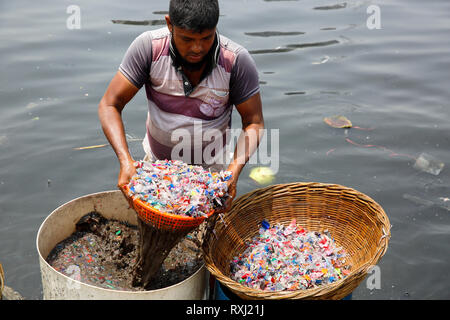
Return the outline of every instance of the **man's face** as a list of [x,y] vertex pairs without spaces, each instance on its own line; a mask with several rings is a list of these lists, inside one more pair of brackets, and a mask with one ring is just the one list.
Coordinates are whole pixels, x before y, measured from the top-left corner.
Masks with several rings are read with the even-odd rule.
[[204,30],[200,33],[180,28],[172,25],[168,16],[166,16],[167,25],[172,34],[172,38],[177,49],[182,58],[188,62],[192,64],[196,64],[202,62],[202,61],[208,53],[212,46],[214,42],[215,38],[216,28],[212,29]]

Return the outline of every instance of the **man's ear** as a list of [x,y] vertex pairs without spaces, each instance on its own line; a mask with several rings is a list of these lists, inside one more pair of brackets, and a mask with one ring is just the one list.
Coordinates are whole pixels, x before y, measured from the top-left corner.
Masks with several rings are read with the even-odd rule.
[[173,29],[173,28],[169,15],[165,15],[165,18],[167,26],[170,32],[172,33]]

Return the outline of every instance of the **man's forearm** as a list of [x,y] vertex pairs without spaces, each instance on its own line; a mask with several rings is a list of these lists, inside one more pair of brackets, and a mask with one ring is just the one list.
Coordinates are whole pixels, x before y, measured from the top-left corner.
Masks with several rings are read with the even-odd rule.
[[111,145],[113,149],[116,154],[119,161],[122,164],[132,160],[128,147],[125,135],[125,131],[122,119],[121,113],[116,107],[108,105],[102,101],[101,101],[99,105],[98,112],[99,117],[103,131],[107,139]]
[[233,154],[233,159],[229,165],[228,170],[232,171],[237,179],[243,168],[253,154],[254,154],[258,147],[261,139],[263,135],[264,124],[257,124],[253,123],[243,128],[243,129],[239,136],[238,141]]

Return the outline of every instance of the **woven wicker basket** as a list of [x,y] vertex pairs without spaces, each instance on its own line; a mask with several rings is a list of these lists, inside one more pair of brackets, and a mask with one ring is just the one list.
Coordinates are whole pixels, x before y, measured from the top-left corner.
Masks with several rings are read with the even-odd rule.
[[[246,299],[342,299],[353,291],[366,276],[371,267],[375,265],[386,252],[390,235],[390,223],[382,207],[371,198],[353,189],[339,185],[310,182],[306,183],[279,184],[255,190],[236,199],[231,209],[222,221],[218,220],[215,226],[215,232],[208,232],[205,236],[203,248],[206,267],[220,282],[241,298]],[[245,242],[250,240],[258,233],[262,220],[266,219],[270,224],[280,223],[287,226],[294,217],[298,224],[310,231],[322,232],[328,229],[338,246],[343,246],[348,255],[346,260],[352,267],[349,276],[333,283],[305,290],[270,292],[246,287],[230,278],[230,261],[246,249]]]
[[2,295],[4,287],[5,282],[4,273],[1,262],[0,265],[0,300],[2,299]]

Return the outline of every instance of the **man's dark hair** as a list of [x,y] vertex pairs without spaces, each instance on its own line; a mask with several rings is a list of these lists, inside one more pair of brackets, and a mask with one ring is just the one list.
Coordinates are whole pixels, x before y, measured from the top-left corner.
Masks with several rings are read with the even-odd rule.
[[216,28],[219,17],[219,6],[217,0],[170,0],[169,11],[169,16],[172,24],[180,28],[196,32],[201,32],[205,30]]

